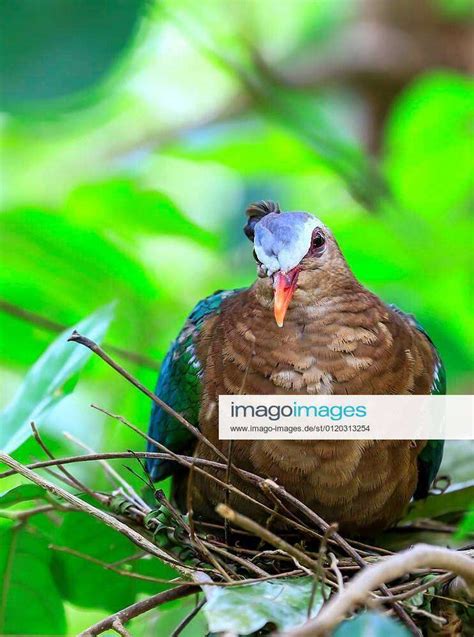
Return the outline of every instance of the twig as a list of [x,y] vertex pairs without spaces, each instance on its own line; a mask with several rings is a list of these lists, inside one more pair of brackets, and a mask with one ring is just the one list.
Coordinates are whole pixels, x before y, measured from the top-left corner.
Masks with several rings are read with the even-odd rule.
[[185,575],[190,575],[192,570],[173,559],[166,553],[137,532],[112,516],[82,500],[58,486],[49,482],[15,460],[7,454],[0,452],[0,461],[14,469],[16,472],[42,487],[54,495],[66,501],[76,509],[87,513],[125,536],[136,545],[152,555],[168,563]]
[[175,630],[171,633],[170,637],[178,637],[182,632],[199,612],[202,608],[206,602],[206,598],[197,603],[190,613],[188,613],[178,625]]
[[[268,485],[280,494],[300,510],[322,530],[325,532],[330,528],[330,525],[306,505],[294,496],[289,493],[282,487],[271,480],[267,480]],[[353,558],[357,564],[363,568],[367,565],[356,549],[355,549],[341,536],[337,533],[333,533],[333,538],[345,552]],[[421,637],[421,633],[403,607],[396,602],[393,607],[395,612],[399,617],[416,637]],[[389,596],[390,592],[384,584],[379,588],[383,594]]]
[[295,547],[289,544],[284,540],[249,518],[239,513],[222,503],[217,505],[216,512],[224,518],[255,535],[275,547],[285,552],[289,555],[293,557],[304,566],[311,569],[314,572],[317,568],[317,562]]
[[[269,513],[274,513],[273,509],[253,498],[233,485],[226,483],[215,475],[201,469],[205,466],[211,469],[225,470],[226,465],[215,461],[176,454],[134,426],[121,416],[113,414],[102,408],[92,405],[97,409],[128,426],[140,436],[148,440],[164,451],[160,452],[117,452],[68,457],[57,461],[45,461],[29,464],[28,468],[33,469],[44,468],[55,465],[98,460],[103,459],[126,458],[150,458],[172,460],[189,469],[194,465],[196,471],[218,484],[225,489],[229,489],[233,492]],[[320,535],[277,512],[278,517],[291,525],[296,529],[307,534],[320,538]],[[240,469],[241,476],[257,485],[262,483],[265,479]],[[0,479],[15,474],[14,469],[0,474]]]
[[302,626],[285,633],[286,637],[319,637],[327,634],[350,612],[357,606],[365,603],[372,591],[380,587],[384,582],[388,582],[398,578],[419,568],[430,568],[443,569],[456,573],[464,579],[469,590],[474,591],[474,561],[454,550],[420,544],[411,549],[389,557],[378,563],[361,570],[349,583],[342,594],[334,596],[320,612],[317,617],[307,622]]
[[[344,589],[344,585],[343,578],[342,574],[338,566],[338,561],[336,557],[333,553],[329,553],[330,563],[330,567],[336,575],[338,587],[338,593],[342,593]],[[391,598],[386,598],[389,599]]]
[[109,564],[91,556],[80,552],[65,546],[61,546],[50,544],[49,549],[59,552],[66,553],[79,559],[89,562],[107,570],[109,570],[121,576],[127,577],[131,579],[135,579],[160,584],[185,584],[189,582],[183,580],[158,578],[131,571],[126,571],[119,568],[114,564]]
[[[151,509],[145,502],[136,492],[130,484],[114,469],[103,459],[98,461],[103,468],[105,473],[119,484],[124,490],[144,511],[149,512]],[[87,445],[68,432],[63,432],[64,437],[89,453],[94,454],[95,452],[92,448]]]
[[47,513],[58,510],[69,511],[67,510],[73,511],[74,509],[64,506],[57,504],[43,504],[45,505],[40,505],[34,508],[24,510],[16,511],[0,510],[0,517],[6,518],[20,522],[25,522],[31,517],[38,514]]
[[[233,451],[233,440],[228,440],[227,463],[225,477],[226,484],[229,484],[231,480],[231,470]],[[224,539],[226,544],[230,544],[230,524],[228,519],[224,519]],[[224,494],[225,500],[225,505],[229,507],[230,499],[230,490],[226,489]]]
[[[12,316],[48,331],[58,333],[65,331],[69,326],[63,324],[49,319],[38,314],[15,305],[3,299],[0,299],[0,310]],[[108,349],[123,358],[140,365],[158,371],[160,368],[160,364],[148,357],[139,353],[130,351],[113,345],[107,344]]]
[[[263,509],[273,515],[273,510],[261,502],[236,487],[231,483],[227,483],[219,478],[217,476],[202,469],[200,465],[206,466],[210,468],[225,470],[227,465],[219,462],[181,455],[174,452],[155,439],[146,434],[122,416],[109,412],[105,409],[93,404],[92,407],[119,421],[159,449],[163,450],[163,454],[146,452],[137,453],[131,452],[134,457],[145,457],[162,458],[175,461],[188,469],[194,465],[194,470],[202,475],[218,484],[225,490],[229,490]],[[234,470],[238,471],[242,478],[257,485],[264,481],[264,479],[251,473],[236,467],[233,465]],[[280,514],[276,514],[282,519],[300,530],[311,534],[311,530],[307,529],[301,525]],[[223,461],[227,462],[225,456]]]
[[391,596],[383,597],[379,596],[376,600],[380,603],[399,601],[409,599],[419,592],[423,592],[439,584],[449,581],[453,577],[451,573],[446,573],[436,577],[417,586],[410,588],[403,593],[393,594],[393,588]]
[[122,624],[145,613],[150,610],[165,603],[186,597],[196,592],[197,583],[190,583],[167,590],[131,605],[126,608],[103,619],[80,633],[78,637],[94,637],[114,628],[114,622],[119,622]]
[[249,571],[260,577],[267,577],[269,574],[265,571],[248,560],[233,554],[221,547],[217,546],[213,543],[202,540],[203,543],[214,551],[226,557],[226,558],[239,564],[245,568]]
[[77,343],[86,347],[98,356],[123,377],[148,397],[164,411],[173,417],[186,428],[200,441],[207,446],[220,458],[225,462],[227,461],[225,455],[202,434],[199,430],[180,414],[168,405],[122,367],[117,363],[98,345],[93,341],[74,330],[68,341]]
[[318,578],[321,578],[321,589],[323,600],[326,601],[325,586],[326,581],[325,570],[323,567],[323,561],[326,556],[327,548],[327,543],[330,536],[337,532],[338,527],[337,524],[332,524],[325,532],[320,544],[317,562],[317,569],[313,576],[313,583],[307,613],[307,617],[310,618],[318,583]]
[[122,623],[119,619],[116,619],[112,624],[111,628],[112,628],[115,632],[123,637],[132,637],[131,633],[128,632],[125,628]]
[[[77,488],[84,491],[90,495],[93,495],[93,493],[87,486],[83,484],[74,476],[61,465],[57,465],[59,470],[68,480],[71,483]],[[31,420],[30,425],[34,438],[37,443],[45,453],[52,461],[55,457],[44,442],[34,422]]]
[[190,535],[190,539],[193,543],[195,540],[195,526],[194,519],[193,500],[193,496],[194,488],[193,490],[194,470],[194,463],[191,463],[188,476],[188,486],[186,494],[186,503],[188,518]]
[[433,622],[440,626],[444,626],[448,621],[446,618],[435,615],[423,609],[412,605],[406,604],[404,605],[409,609],[412,614],[418,614],[428,618]]

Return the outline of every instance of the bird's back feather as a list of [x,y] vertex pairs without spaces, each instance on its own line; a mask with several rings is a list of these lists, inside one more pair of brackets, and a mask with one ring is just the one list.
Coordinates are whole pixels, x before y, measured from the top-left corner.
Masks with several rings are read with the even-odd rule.
[[[426,445],[418,457],[418,481],[414,495],[414,499],[422,499],[427,497],[430,488],[439,470],[443,458],[444,444],[444,440],[429,440]],[[431,395],[446,395],[446,371],[435,345],[429,335],[420,323],[413,315],[405,313],[395,306],[390,306],[400,315],[413,325],[431,344],[436,356],[436,362],[433,374],[431,389]]]
[[[166,404],[181,414],[194,426],[198,426],[201,391],[202,365],[196,353],[196,339],[207,319],[219,313],[222,302],[239,290],[224,291],[220,290],[198,302],[188,318],[177,338],[172,344],[162,364],[155,392]],[[152,410],[148,435],[175,452],[180,453],[190,448],[194,440],[192,433],[182,425],[177,420],[154,403]],[[147,459],[146,466],[152,480],[157,481],[165,478],[172,474],[176,463],[157,459]],[[147,451],[158,451],[155,445],[148,441]]]

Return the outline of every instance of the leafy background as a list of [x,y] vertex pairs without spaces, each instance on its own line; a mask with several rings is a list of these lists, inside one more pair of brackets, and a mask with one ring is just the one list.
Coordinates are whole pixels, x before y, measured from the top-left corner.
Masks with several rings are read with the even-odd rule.
[[[217,289],[247,285],[255,275],[253,261],[242,228],[245,205],[260,198],[276,198],[284,209],[307,209],[318,215],[332,228],[358,278],[385,299],[416,315],[436,342],[447,367],[449,393],[471,393],[474,384],[472,176],[473,93],[466,58],[471,28],[468,1],[425,0],[412,3],[346,0],[329,1],[211,0],[195,2],[21,0],[0,3],[0,20],[7,36],[0,41],[1,87],[2,182],[0,226],[0,336],[1,405],[9,404],[29,369],[55,337],[52,331],[12,315],[11,304],[68,327],[115,300],[117,305],[105,342],[149,357],[151,364],[124,363],[144,384],[153,387],[159,362],[195,301]],[[121,559],[131,552],[125,541],[78,514],[69,514],[61,521],[38,515],[19,528],[8,517],[0,518],[0,569],[5,576],[0,619],[0,632],[7,634],[72,634],[157,586],[123,578],[48,549],[49,543],[79,546],[91,555]],[[57,454],[75,453],[78,449],[62,435],[66,430],[97,450],[119,450],[143,447],[132,433],[87,407],[93,401],[146,429],[150,405],[99,361],[89,360],[77,386],[53,411],[29,405],[49,447]],[[167,634],[193,605],[190,598],[134,623],[134,634]],[[450,443],[444,467],[457,480],[472,479],[472,445]],[[88,465],[73,470],[95,488],[106,487],[103,476]],[[405,36],[407,59],[382,35],[393,26]],[[14,453],[25,462],[40,454],[30,437]],[[31,612],[26,612],[20,593],[31,584]],[[170,577],[169,569],[149,565],[155,576]],[[199,616],[185,634],[196,635],[203,621]],[[139,486],[117,461],[116,468]],[[55,390],[69,393],[60,379]]]

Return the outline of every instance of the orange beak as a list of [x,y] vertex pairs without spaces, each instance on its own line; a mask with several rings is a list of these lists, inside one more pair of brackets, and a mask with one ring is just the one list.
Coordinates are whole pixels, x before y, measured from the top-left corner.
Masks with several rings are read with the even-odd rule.
[[283,326],[284,321],[287,310],[292,298],[297,285],[297,281],[299,272],[299,268],[295,268],[287,273],[278,272],[274,274],[274,279],[273,283],[274,289],[274,314],[276,322],[279,327]]

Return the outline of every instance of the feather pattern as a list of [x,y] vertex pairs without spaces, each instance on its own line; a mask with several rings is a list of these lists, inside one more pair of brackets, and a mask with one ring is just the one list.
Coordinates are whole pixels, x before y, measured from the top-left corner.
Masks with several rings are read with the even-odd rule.
[[[445,372],[440,358],[430,338],[412,316],[384,303],[355,279],[331,233],[317,221],[317,233],[324,232],[326,244],[323,250],[310,251],[299,261],[297,284],[282,327],[278,327],[273,315],[274,293],[272,278],[258,269],[259,277],[250,288],[217,293],[197,304],[165,360],[156,391],[162,399],[197,425],[210,441],[225,453],[228,444],[218,438],[217,402],[220,394],[416,394],[445,393]],[[390,526],[398,520],[412,497],[425,497],[440,465],[443,449],[442,441],[291,441],[262,440],[233,442],[233,462],[241,468],[278,481],[329,522],[337,521],[344,532],[365,534]],[[285,247],[299,251],[302,219],[307,224],[307,216],[300,213],[282,213],[270,202],[262,202],[250,210],[246,233],[251,240],[259,234],[259,225],[272,227],[272,234],[278,238],[285,226]],[[160,409],[154,407],[150,427],[151,435],[175,451],[192,450],[200,458],[217,459],[207,446],[193,440],[184,429]],[[191,488],[195,515],[212,520],[215,506],[225,498],[221,487],[201,474],[194,474]],[[259,507],[231,493],[230,504],[254,518],[266,522]],[[153,479],[162,479],[175,469],[167,462],[149,461],[148,468]],[[265,497],[235,476],[232,482],[257,500]],[[265,252],[276,254],[280,243],[265,243]]]
[[[163,362],[155,391],[156,395],[176,411],[180,413],[194,426],[198,426],[203,366],[196,353],[196,340],[206,319],[219,313],[223,300],[235,294],[238,290],[224,291],[220,290],[200,301],[193,310],[177,338],[172,344]],[[176,453],[180,453],[191,449],[194,439],[192,434],[171,416],[154,403],[150,419],[149,436],[160,442]],[[146,467],[150,476],[155,481],[161,480],[172,474],[176,464],[165,460],[146,459]],[[157,451],[157,447],[148,441],[147,451]]]

